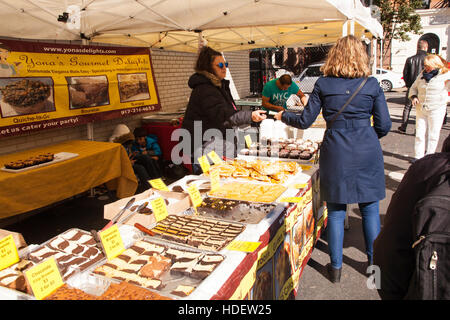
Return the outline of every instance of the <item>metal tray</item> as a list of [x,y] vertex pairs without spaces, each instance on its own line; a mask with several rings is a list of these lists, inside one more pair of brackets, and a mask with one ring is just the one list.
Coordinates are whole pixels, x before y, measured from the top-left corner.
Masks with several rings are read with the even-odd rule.
[[[46,241],[29,252],[27,256],[27,259],[34,262],[35,263],[39,263],[45,260],[37,261],[34,259],[30,259],[30,255],[36,251],[39,250],[50,243],[58,237],[63,235],[71,231],[76,231],[81,232],[87,235],[92,237],[91,233],[81,229],[75,228],[71,228],[60,234]],[[62,276],[64,281],[68,281],[71,277],[79,273],[84,272],[90,269],[90,268],[95,262],[92,263],[92,264],[83,269],[81,269],[78,267],[73,267],[69,266],[68,269],[73,272],[72,273],[68,273],[68,276],[60,275]],[[97,243],[96,246],[103,254],[103,258],[98,260],[101,261],[105,256],[101,244]],[[77,256],[76,254],[66,252],[66,251],[59,249],[56,250],[58,251],[70,254]],[[60,268],[60,266],[57,262],[58,268]],[[89,261],[93,259],[88,258]]]
[[[217,252],[202,250],[184,245],[171,242],[153,237],[144,236],[140,239],[164,247],[167,249],[175,249],[189,252],[193,252],[201,254],[197,260],[199,260],[206,254],[210,254],[222,256],[224,259],[219,263],[216,266],[209,276],[204,279],[196,279],[186,275],[174,275],[168,270],[161,275],[160,279],[164,285],[161,289],[152,289],[144,288],[148,290],[173,299],[181,299],[185,298],[170,293],[180,284],[193,286],[196,288],[189,294],[192,294],[200,284],[214,273],[220,264],[224,262],[226,258],[226,256]],[[121,282],[120,280],[109,278],[105,276],[93,273],[91,274],[94,276],[115,283]],[[98,267],[108,262],[105,259],[102,263],[98,263],[92,270],[93,271]]]
[[275,204],[261,203],[257,203],[246,201],[222,199],[220,198],[205,197],[202,204],[197,209],[197,213],[202,217],[214,218],[226,221],[246,223],[247,224],[257,224],[261,221],[275,209],[277,205]]

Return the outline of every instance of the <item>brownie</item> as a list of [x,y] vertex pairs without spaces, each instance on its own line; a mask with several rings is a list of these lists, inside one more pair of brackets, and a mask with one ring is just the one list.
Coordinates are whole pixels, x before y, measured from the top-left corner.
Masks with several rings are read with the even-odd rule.
[[311,158],[312,154],[311,153],[307,151],[304,151],[300,153],[299,158],[303,160],[307,160]]

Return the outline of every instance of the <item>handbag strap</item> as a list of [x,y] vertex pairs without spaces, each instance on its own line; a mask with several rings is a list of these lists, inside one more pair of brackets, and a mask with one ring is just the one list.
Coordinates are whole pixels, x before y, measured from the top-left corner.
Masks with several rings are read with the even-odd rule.
[[331,125],[341,113],[353,99],[362,88],[365,84],[367,82],[368,78],[367,77],[363,79],[359,86],[353,94],[341,108],[334,116],[330,122],[328,126],[331,127]]

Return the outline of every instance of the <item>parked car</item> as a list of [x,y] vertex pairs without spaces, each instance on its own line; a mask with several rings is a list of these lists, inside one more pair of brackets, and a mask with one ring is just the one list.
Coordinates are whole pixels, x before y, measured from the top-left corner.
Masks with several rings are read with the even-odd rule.
[[318,78],[324,74],[320,71],[320,67],[325,63],[322,62],[320,63],[316,63],[308,65],[302,72],[298,77],[292,77],[292,79],[299,87],[302,92],[307,93],[311,93],[314,87],[314,85]]
[[403,79],[402,74],[396,73],[389,70],[381,69],[382,68],[377,68],[376,70],[376,74],[371,76],[376,77],[380,85],[384,92],[390,91],[393,89],[401,88],[405,86],[405,83]]
[[[293,80],[299,87],[304,93],[311,93],[317,80],[322,74],[320,68],[323,64],[323,62],[308,65],[298,77],[293,77]],[[401,88],[405,86],[405,84],[401,74],[396,73],[386,69],[377,68],[376,73],[373,77],[377,78],[383,91],[391,91],[392,89]]]

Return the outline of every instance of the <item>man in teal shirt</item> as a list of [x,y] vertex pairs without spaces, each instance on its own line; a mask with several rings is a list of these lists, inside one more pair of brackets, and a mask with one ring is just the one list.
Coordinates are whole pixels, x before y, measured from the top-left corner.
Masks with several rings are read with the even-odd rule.
[[263,110],[269,111],[270,110],[278,112],[286,109],[286,102],[291,95],[295,94],[300,97],[302,104],[306,107],[307,99],[303,93],[293,81],[290,75],[286,74],[280,77],[280,78],[272,80],[266,83],[263,89],[262,94],[262,104]]

